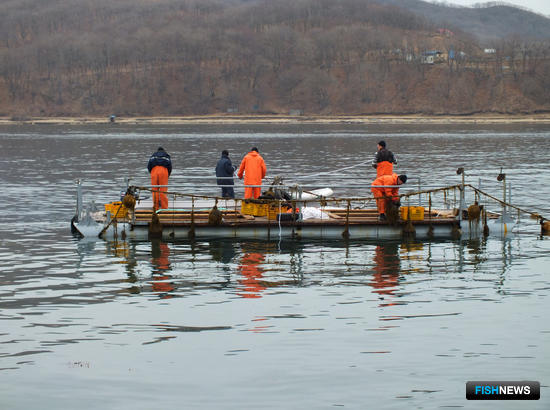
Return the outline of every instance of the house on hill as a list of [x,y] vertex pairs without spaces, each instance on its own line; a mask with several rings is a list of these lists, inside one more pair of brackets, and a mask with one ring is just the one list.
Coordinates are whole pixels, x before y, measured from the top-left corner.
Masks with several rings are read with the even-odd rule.
[[430,64],[441,63],[445,61],[445,58],[444,53],[438,50],[429,50],[431,51],[426,51],[422,53],[421,58],[421,63],[424,64]]

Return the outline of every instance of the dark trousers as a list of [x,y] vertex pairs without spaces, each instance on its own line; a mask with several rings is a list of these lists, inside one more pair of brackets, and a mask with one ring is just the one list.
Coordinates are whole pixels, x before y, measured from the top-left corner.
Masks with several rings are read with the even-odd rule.
[[222,187],[222,197],[227,198],[234,198],[235,196],[233,187]]

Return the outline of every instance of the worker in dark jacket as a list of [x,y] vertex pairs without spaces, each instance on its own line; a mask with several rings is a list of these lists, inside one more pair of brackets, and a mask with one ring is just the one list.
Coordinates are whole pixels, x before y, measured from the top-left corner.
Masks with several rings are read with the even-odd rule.
[[221,188],[222,192],[222,197],[227,198],[235,198],[234,189],[232,186],[224,186],[227,185],[234,185],[233,175],[236,168],[232,163],[229,157],[229,152],[223,149],[221,157],[217,164],[215,169],[216,177],[222,178],[224,179],[217,179],[217,184],[222,186]]
[[153,209],[155,210],[168,208],[168,199],[165,193],[167,191],[168,179],[172,171],[172,164],[170,156],[164,149],[163,147],[158,147],[157,151],[149,159],[147,168],[151,175],[151,185],[153,185],[152,194],[153,192]]
[[372,167],[377,169],[377,178],[383,175],[391,175],[393,172],[393,165],[397,163],[394,154],[390,151],[386,149],[386,141],[382,140],[378,142],[378,149],[372,162]]

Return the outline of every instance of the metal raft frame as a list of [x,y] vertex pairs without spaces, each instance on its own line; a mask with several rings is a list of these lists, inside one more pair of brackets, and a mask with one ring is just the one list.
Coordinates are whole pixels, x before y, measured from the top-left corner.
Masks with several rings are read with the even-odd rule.
[[[397,220],[392,223],[378,221],[374,196],[340,197],[318,197],[314,199],[303,199],[301,195],[312,191],[297,185],[279,185],[271,187],[292,192],[296,197],[290,201],[278,200],[254,200],[259,203],[281,210],[283,202],[291,203],[294,215],[287,221],[265,217],[248,217],[240,212],[242,199],[228,199],[217,196],[171,191],[164,192],[169,198],[171,207],[157,211],[138,200],[138,206],[124,218],[109,213],[95,214],[95,220],[103,225],[100,236],[145,239],[156,235],[168,239],[191,239],[196,237],[274,239],[279,238],[342,239],[391,239],[417,237],[421,239],[440,238],[458,238],[465,234],[489,234],[488,221],[500,220],[499,231],[506,233],[509,220],[505,218],[508,209],[516,209],[518,216],[522,213],[528,214],[544,223],[544,219],[539,214],[525,210],[506,202],[506,190],[511,198],[511,188],[503,178],[504,199],[500,200],[493,195],[481,190],[481,180],[478,188],[465,183],[464,170],[460,168],[456,173],[462,177],[461,183],[442,187],[423,187],[419,178],[416,190],[409,189],[412,184],[398,186],[404,192],[398,195],[403,205],[409,206],[417,200],[420,207],[427,200],[424,220]],[[302,207],[317,206],[328,213],[331,219],[300,220],[295,210]],[[484,197],[480,218],[473,220],[469,217],[466,202],[477,202]],[[77,180],[77,212],[74,219],[77,223],[84,213],[82,206],[82,184]],[[134,192],[152,192],[161,186],[146,186],[130,185],[127,178],[127,190]],[[212,205],[218,206],[222,216],[221,222],[213,223],[208,219]],[[502,214],[488,211],[489,202],[502,206]],[[373,186],[353,182],[353,188],[369,189]],[[219,189],[219,185],[201,184],[202,189],[215,187]]]

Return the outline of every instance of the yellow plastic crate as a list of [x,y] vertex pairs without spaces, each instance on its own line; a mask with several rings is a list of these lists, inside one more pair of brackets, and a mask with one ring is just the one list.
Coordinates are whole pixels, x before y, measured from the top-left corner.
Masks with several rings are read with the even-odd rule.
[[268,204],[262,204],[250,202],[242,201],[241,206],[241,213],[245,215],[260,216],[266,216],[268,212],[268,208],[269,208]]
[[254,204],[243,201],[241,203],[241,213],[244,215],[252,215],[254,210]]
[[111,213],[111,217],[114,218],[116,214],[117,218],[124,218],[127,216],[128,210],[122,203],[121,201],[117,201],[106,204],[105,205],[105,211]]
[[410,219],[411,220],[424,220],[424,214],[425,210],[424,207],[414,206],[411,206],[407,207],[401,207],[400,209],[401,219],[406,220]]
[[254,216],[266,216],[268,212],[269,206],[268,204],[256,204]]

